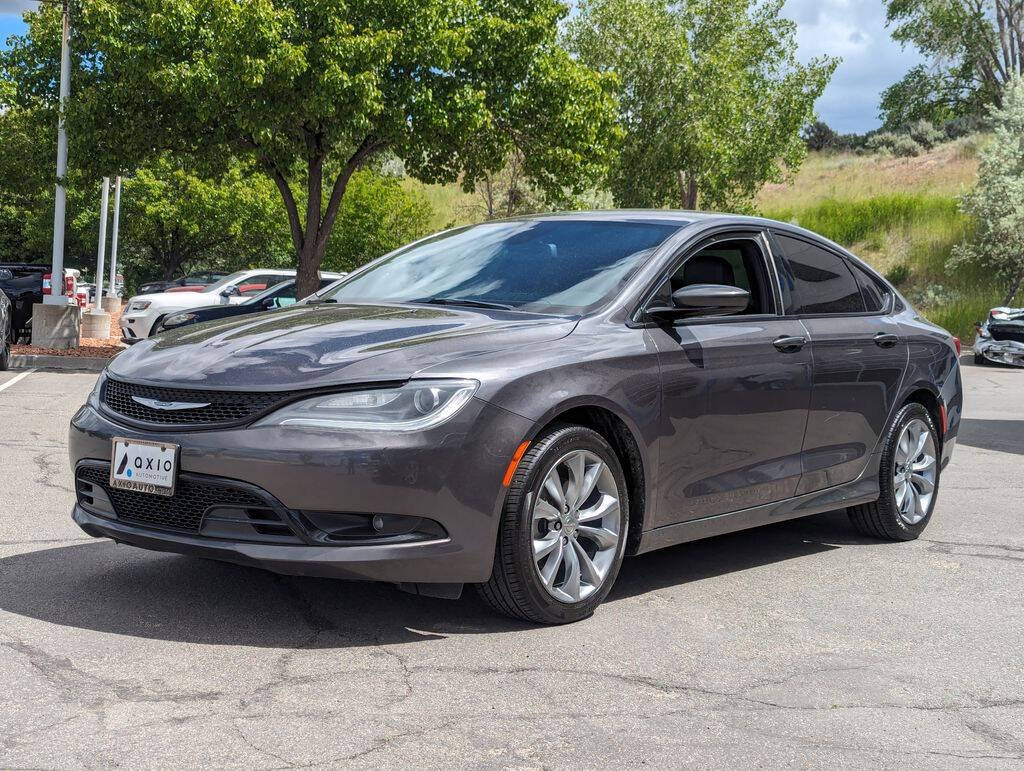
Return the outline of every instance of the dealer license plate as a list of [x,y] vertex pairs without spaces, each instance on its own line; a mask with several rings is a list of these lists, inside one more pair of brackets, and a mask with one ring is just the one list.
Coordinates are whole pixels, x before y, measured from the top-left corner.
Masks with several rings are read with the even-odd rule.
[[178,445],[174,444],[114,437],[112,441],[112,454],[110,478],[110,485],[115,488],[168,496],[173,496],[177,469]]

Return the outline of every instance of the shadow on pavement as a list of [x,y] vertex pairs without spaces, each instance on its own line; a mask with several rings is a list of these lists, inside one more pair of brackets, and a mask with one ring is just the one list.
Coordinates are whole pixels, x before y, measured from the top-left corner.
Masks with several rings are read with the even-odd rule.
[[984,449],[1017,454],[1024,454],[1024,420],[981,419],[963,418],[958,431],[957,440],[958,444]]
[[[146,552],[103,540],[19,554],[0,559],[0,610],[63,626],[136,637],[207,644],[286,648],[338,648],[430,640],[455,635],[525,630],[533,627],[497,615],[484,606],[470,586],[458,602],[406,595],[390,585],[282,576],[252,568],[180,556]],[[802,557],[852,544],[875,543],[856,534],[841,511],[684,545],[629,559],[625,562],[609,602],[668,587]]]

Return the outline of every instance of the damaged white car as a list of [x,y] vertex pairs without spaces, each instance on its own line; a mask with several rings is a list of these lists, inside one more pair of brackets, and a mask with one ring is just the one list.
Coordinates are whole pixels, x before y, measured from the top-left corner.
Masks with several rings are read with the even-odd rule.
[[1024,308],[997,307],[991,310],[988,317],[984,323],[976,323],[977,335],[973,348],[975,363],[981,365],[990,362],[1024,367]]

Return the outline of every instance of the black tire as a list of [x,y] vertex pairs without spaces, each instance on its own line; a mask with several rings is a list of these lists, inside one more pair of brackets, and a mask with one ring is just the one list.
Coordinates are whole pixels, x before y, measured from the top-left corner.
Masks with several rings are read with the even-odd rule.
[[[918,538],[929,523],[937,501],[941,474],[941,446],[933,419],[925,407],[918,403],[909,403],[899,410],[890,425],[884,438],[879,474],[880,498],[874,502],[848,508],[848,514],[853,525],[862,534],[883,540],[908,541]],[[928,509],[923,518],[915,524],[909,524],[901,517],[897,506],[893,479],[895,468],[895,457],[898,441],[906,425],[914,419],[920,419],[928,428],[937,451],[934,490]]]
[[[613,449],[601,435],[591,429],[575,425],[555,426],[537,438],[523,457],[508,489],[499,528],[492,575],[488,582],[477,587],[482,599],[495,610],[511,617],[543,624],[563,624],[578,621],[590,616],[611,590],[622,563],[627,537],[629,503],[627,486],[620,462]],[[549,594],[542,582],[533,558],[533,531],[532,512],[534,498],[548,473],[560,459],[573,450],[584,450],[594,454],[607,465],[614,479],[619,501],[619,541],[604,580],[588,597],[572,603],[564,602]]]
[[986,359],[983,355],[976,353],[973,354],[974,360],[974,364],[977,366],[984,366],[988,363]]
[[12,337],[10,330],[6,330],[3,334],[0,334],[0,371],[6,371],[9,367],[11,347]]

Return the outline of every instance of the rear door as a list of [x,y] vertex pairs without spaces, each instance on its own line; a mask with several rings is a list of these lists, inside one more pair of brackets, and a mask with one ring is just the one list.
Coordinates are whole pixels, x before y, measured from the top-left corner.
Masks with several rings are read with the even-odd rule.
[[813,371],[813,386],[803,451],[804,472],[797,494],[825,489],[857,478],[866,466],[891,413],[908,360],[908,346],[891,314],[893,298],[885,285],[854,262],[822,242],[788,233],[773,233],[786,316],[800,320],[809,332]]
[[653,527],[732,512],[793,497],[802,474],[801,453],[811,387],[811,366],[807,332],[798,320],[779,317],[779,300],[764,234],[757,232],[730,232],[712,238],[685,254],[655,292],[652,304],[668,304],[671,292],[683,286],[702,283],[734,285],[751,291],[751,301],[745,313],[723,318],[683,319],[650,327],[649,332],[657,345],[663,390],[663,409],[659,442],[658,497]]

